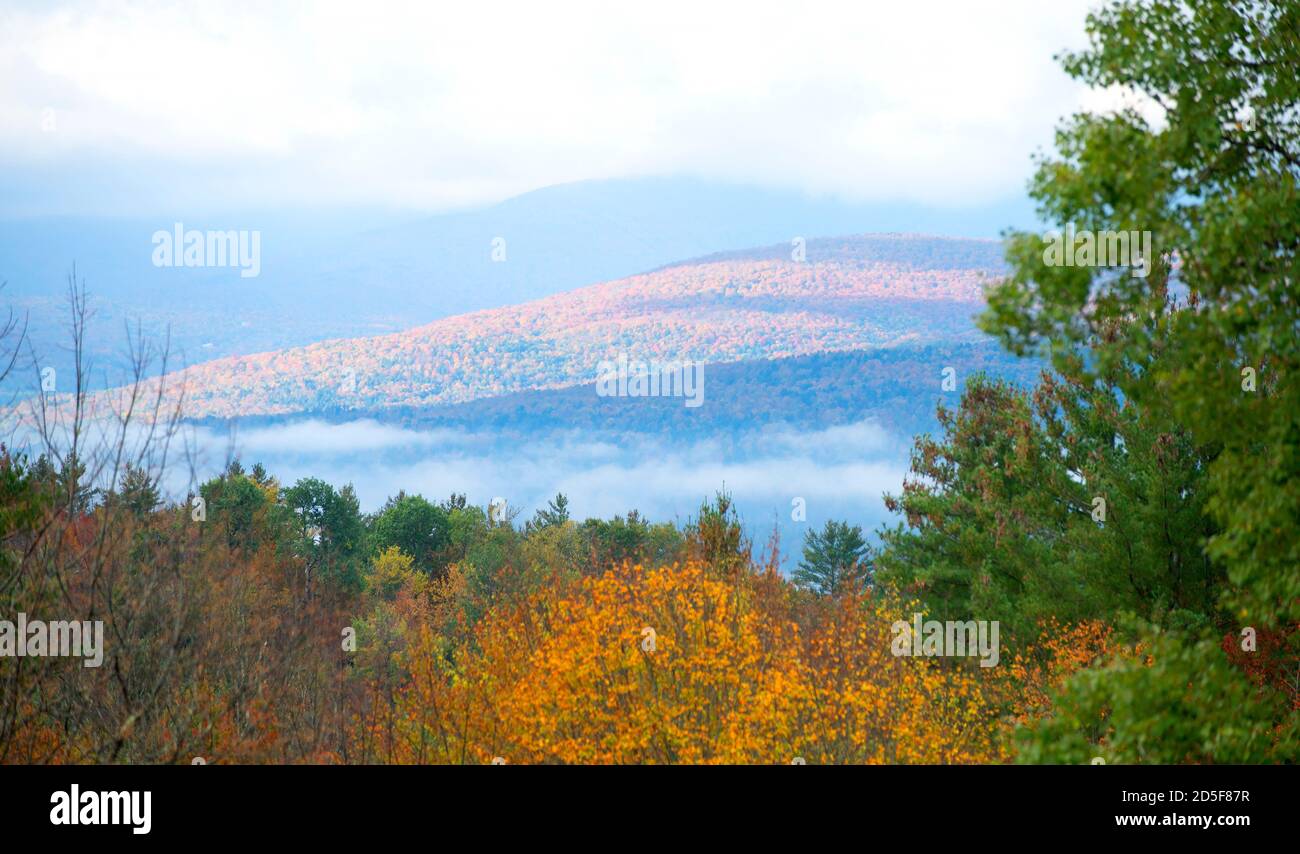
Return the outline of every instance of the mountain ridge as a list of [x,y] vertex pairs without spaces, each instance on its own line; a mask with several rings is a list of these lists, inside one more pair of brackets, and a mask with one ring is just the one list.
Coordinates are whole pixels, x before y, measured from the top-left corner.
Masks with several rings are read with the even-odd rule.
[[[0,220],[0,280],[9,282],[5,294],[20,315],[29,315],[31,336],[41,362],[65,374],[72,366],[64,350],[67,280],[73,266],[88,284],[92,309],[89,352],[105,365],[118,365],[123,324],[141,322],[145,331],[159,338],[168,333],[175,353],[188,362],[266,352],[328,340],[394,332],[468,312],[512,305],[648,271],[717,252],[769,245],[788,247],[796,237],[895,231],[992,237],[1003,227],[1024,223],[1033,213],[1024,200],[943,208],[884,202],[857,202],[778,189],[664,176],[577,182],[542,188],[489,205],[431,215],[372,210],[206,212],[181,209],[128,218],[52,217]],[[195,229],[248,229],[262,232],[260,276],[246,279],[229,267],[153,267],[151,235],[178,222]],[[495,239],[503,239],[504,263],[492,260]]]
[[167,376],[175,394],[183,382],[187,417],[198,419],[258,415],[276,416],[342,410],[373,413],[400,408],[457,404],[529,390],[563,388],[593,382],[598,363],[625,352],[632,358],[712,364],[788,358],[820,353],[982,341],[971,317],[981,306],[984,283],[1000,269],[1000,246],[990,241],[891,234],[812,239],[803,244],[804,260],[780,244],[691,261],[518,304],[466,313],[384,335],[335,339],[256,354],[231,356],[198,364]]

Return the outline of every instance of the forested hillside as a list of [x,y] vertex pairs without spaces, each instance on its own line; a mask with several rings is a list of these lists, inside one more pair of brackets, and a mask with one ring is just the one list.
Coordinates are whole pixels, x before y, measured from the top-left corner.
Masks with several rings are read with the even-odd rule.
[[[596,438],[622,434],[666,434],[681,438],[728,435],[760,427],[782,425],[812,430],[870,420],[894,435],[903,437],[936,429],[935,405],[955,402],[967,379],[982,373],[1031,386],[1038,377],[1042,361],[1011,356],[990,341],[943,345],[908,345],[709,365],[706,374],[705,406],[686,408],[679,397],[642,398],[631,405],[624,399],[598,396],[592,382],[558,389],[522,391],[459,404],[430,406],[393,406],[371,411],[333,407],[317,409],[313,415],[342,424],[364,416],[409,428],[449,428],[511,437],[550,431],[579,431]],[[238,419],[239,426],[253,428],[283,423],[293,416],[246,416]],[[194,419],[212,428],[226,425],[226,418]],[[943,389],[944,368],[954,370],[953,389]]]
[[534,389],[546,389],[593,383],[599,363],[626,352],[630,358],[723,363],[912,344],[955,343],[980,338],[972,323],[985,279],[998,269],[998,243],[905,236],[870,236],[806,242],[804,260],[795,260],[790,246],[678,265],[521,305],[458,316],[400,333],[368,338],[337,340],[253,356],[228,358],[195,366],[165,383],[174,392],[184,387],[188,418],[295,414],[342,410],[376,412],[392,408],[447,405]]

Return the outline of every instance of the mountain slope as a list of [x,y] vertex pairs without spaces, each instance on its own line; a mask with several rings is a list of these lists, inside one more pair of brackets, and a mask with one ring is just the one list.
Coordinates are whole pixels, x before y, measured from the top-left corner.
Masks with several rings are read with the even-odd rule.
[[[188,363],[302,345],[322,340],[393,332],[454,315],[521,303],[641,272],[704,253],[781,243],[802,237],[886,230],[993,236],[1006,226],[1032,222],[1032,210],[1023,202],[942,210],[889,203],[853,203],[783,191],[680,178],[661,177],[582,182],[545,188],[478,209],[418,217],[373,211],[199,213],[187,210],[149,219],[60,218],[0,221],[0,280],[9,282],[3,296],[29,317],[39,359],[65,373],[66,279],[74,263],[87,282],[96,314],[88,340],[100,362],[109,363],[121,351],[123,322],[139,320],[157,336],[168,330],[174,346]],[[261,273],[245,279],[231,268],[155,268],[151,261],[151,234],[180,220],[187,228],[261,231]],[[496,238],[504,240],[505,262],[494,262],[491,248]]]
[[980,307],[982,280],[1001,266],[998,243],[894,234],[808,241],[805,262],[791,260],[789,245],[715,256],[518,305],[457,316],[398,333],[367,338],[335,340],[263,354],[227,358],[195,366],[185,374],[187,413],[192,418],[276,415],[345,410],[380,412],[389,409],[455,404],[533,389],[553,389],[593,382],[598,363],[626,352],[631,359],[690,360],[713,363],[783,358],[821,352],[980,340],[970,318]]
[[[706,367],[706,405],[688,408],[680,397],[622,399],[597,395],[594,382],[557,389],[527,390],[463,403],[428,406],[391,406],[373,414],[350,409],[325,409],[311,415],[324,422],[345,423],[369,416],[386,424],[418,430],[453,430],[462,436],[489,435],[499,442],[522,443],[556,433],[594,433],[611,440],[620,436],[658,434],[676,439],[741,437],[754,430],[777,426],[812,431],[870,421],[892,435],[906,437],[936,430],[936,405],[955,406],[965,382],[978,371],[1029,386],[1037,380],[1042,363],[1011,356],[990,339],[984,341],[817,353],[796,357],[713,364]],[[252,416],[239,419],[242,427],[250,429],[299,420],[291,416]],[[954,369],[956,382],[950,391],[943,388],[943,370]],[[220,428],[224,419],[201,419],[208,427]]]

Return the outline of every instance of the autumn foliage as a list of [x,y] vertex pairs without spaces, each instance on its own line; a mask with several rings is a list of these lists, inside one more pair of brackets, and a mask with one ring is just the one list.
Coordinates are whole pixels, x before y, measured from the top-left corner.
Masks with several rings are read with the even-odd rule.
[[891,615],[868,595],[849,596],[801,610],[784,580],[760,573],[721,579],[699,563],[653,569],[628,564],[565,587],[546,586],[515,607],[491,613],[475,631],[473,642],[447,656],[445,641],[426,629],[405,657],[411,676],[389,706],[357,720],[373,759],[402,762],[695,763],[792,763],[974,762],[993,758],[993,719],[975,673],[919,658],[895,657],[889,651]]

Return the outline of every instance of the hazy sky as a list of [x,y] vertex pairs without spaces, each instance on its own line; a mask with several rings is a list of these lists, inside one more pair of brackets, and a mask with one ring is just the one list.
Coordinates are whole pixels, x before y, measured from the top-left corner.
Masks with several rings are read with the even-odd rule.
[[1084,0],[973,2],[657,2],[649,3],[5,3],[0,9],[0,214],[212,211],[309,205],[358,205],[428,210],[496,200],[529,189],[578,179],[655,174],[686,174],[876,199],[951,204],[1004,198],[1022,192],[1033,150],[1049,145],[1052,125],[1085,97],[1051,59],[1059,49],[1083,45]]

